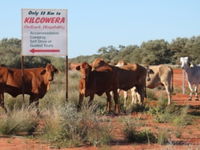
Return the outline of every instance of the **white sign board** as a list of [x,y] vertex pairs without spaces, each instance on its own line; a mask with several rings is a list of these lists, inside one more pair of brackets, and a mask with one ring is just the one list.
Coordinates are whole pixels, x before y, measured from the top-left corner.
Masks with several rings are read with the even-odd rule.
[[67,54],[67,10],[65,9],[22,9],[22,53],[20,53],[24,56],[66,56]]

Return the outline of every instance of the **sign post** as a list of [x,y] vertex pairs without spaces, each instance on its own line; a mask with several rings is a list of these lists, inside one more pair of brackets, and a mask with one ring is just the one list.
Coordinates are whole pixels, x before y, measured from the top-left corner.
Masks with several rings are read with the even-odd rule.
[[[21,53],[22,57],[25,56],[65,56],[67,59],[67,45],[68,47],[67,38],[67,24],[68,20],[67,15],[67,10],[65,9],[22,9],[22,49]],[[68,80],[67,76],[68,70],[66,70],[66,99],[68,96],[68,89],[67,80]],[[68,64],[67,63],[66,69],[68,68]],[[20,68],[23,68],[23,64],[22,62],[22,67]]]

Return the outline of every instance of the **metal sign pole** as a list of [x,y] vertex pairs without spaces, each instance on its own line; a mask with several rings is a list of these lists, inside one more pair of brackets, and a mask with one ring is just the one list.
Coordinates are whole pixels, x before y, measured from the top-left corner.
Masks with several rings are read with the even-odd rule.
[[66,56],[66,101],[68,101],[68,56]]
[[25,94],[24,89],[25,91],[24,82],[24,56],[21,56],[21,72],[22,86],[22,92],[23,98],[23,102],[25,102],[24,97],[24,92]]

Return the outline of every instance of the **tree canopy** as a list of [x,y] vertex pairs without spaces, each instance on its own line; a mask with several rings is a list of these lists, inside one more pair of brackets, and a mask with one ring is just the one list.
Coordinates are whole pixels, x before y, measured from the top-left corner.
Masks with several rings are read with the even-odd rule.
[[[190,38],[181,38],[179,37],[169,42],[163,39],[153,40],[148,41],[144,42],[140,45],[130,45],[126,46],[120,45],[117,48],[111,45],[107,46],[103,46],[97,50],[96,54],[85,56],[80,56],[73,58],[69,59],[69,62],[74,62],[79,63],[85,61],[91,63],[95,58],[100,57],[113,64],[120,60],[124,60],[131,63],[147,64],[151,65],[166,64],[178,64],[180,57],[185,56],[189,56],[194,64],[200,64],[200,36],[194,36]],[[9,67],[20,68],[21,40],[16,38],[6,39],[7,38],[0,40],[0,64],[4,64]],[[48,57],[30,56],[25,57],[25,61],[24,65],[26,68],[44,66],[48,63],[52,63],[61,70],[65,71],[65,58],[59,57]]]
[[193,62],[194,63],[199,64],[200,62],[200,36],[193,37],[189,38],[181,38],[179,37],[169,42],[163,39],[153,40],[149,40],[151,41],[144,42],[140,45],[130,45],[126,46],[120,45],[117,47],[115,47],[111,45],[106,47],[106,46],[102,47],[97,50],[97,54],[92,55],[88,56],[79,56],[75,58],[70,59],[69,62],[81,62],[86,61],[90,63],[92,61],[97,57],[101,57],[108,61],[112,63],[115,63],[120,60],[124,60],[131,63],[147,64],[151,65],[166,64],[178,64],[179,62],[180,57],[185,56],[189,56]]

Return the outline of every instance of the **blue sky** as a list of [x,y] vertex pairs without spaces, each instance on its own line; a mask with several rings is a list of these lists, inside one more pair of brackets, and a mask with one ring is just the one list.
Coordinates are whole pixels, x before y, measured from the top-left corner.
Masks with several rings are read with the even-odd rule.
[[70,58],[81,55],[88,55],[96,53],[99,48],[105,46],[112,45],[117,47],[119,45],[131,45],[135,44],[139,45],[144,41],[159,39],[164,39],[170,42],[173,39],[180,37],[188,37],[200,35],[200,0],[32,0],[34,1],[26,0],[5,0],[0,2],[0,18],[1,22],[0,39],[13,37],[17,38],[21,38],[21,8],[61,8],[68,9],[68,54]]

